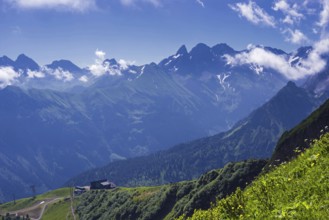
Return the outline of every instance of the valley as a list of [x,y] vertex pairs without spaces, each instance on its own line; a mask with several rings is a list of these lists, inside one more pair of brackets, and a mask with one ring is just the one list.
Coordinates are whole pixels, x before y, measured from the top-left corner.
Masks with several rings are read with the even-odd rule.
[[[66,60],[54,61],[51,65],[41,66],[25,55],[20,55],[15,61],[5,57],[0,58],[0,65],[21,73],[14,84],[0,90],[0,121],[4,126],[0,128],[0,142],[3,149],[0,153],[2,170],[0,170],[1,185],[0,194],[4,201],[9,200],[13,192],[19,197],[28,195],[30,185],[36,185],[39,193],[60,186],[71,177],[90,169],[106,165],[110,162],[140,156],[145,156],[168,148],[174,145],[206,136],[210,136],[229,128],[273,96],[288,81],[282,75],[271,69],[264,69],[262,74],[257,74],[250,65],[236,66],[228,66],[224,54],[232,55],[242,53],[231,48],[224,43],[211,47],[204,44],[198,44],[189,53],[184,45],[176,54],[165,59],[158,64],[153,63],[141,66],[132,65],[124,68],[115,59],[104,59],[101,64],[108,73],[97,77],[90,70],[81,68]],[[72,80],[66,81],[53,73],[62,73]],[[85,75],[89,80],[87,84],[78,79]],[[176,69],[173,73],[172,66],[175,62]],[[286,54],[287,58],[295,54]],[[39,83],[48,87],[40,87]]]
[[[275,218],[281,216],[288,219],[292,218],[315,217],[323,220],[328,214],[328,203],[326,199],[328,192],[328,173],[326,169],[328,158],[328,127],[318,130],[314,128],[328,123],[329,100],[302,122],[281,137],[270,160],[250,160],[233,163],[229,163],[222,169],[213,170],[192,181],[186,181],[157,186],[128,188],[120,187],[109,190],[92,190],[75,197],[73,202],[69,202],[70,188],[61,189],[33,198],[18,200],[15,205],[11,202],[0,206],[0,210],[9,212],[18,208],[27,212],[35,207],[35,203],[43,202],[49,198],[54,198],[47,205],[43,219],[56,219],[65,217],[69,219],[169,219],[212,219],[216,218],[261,219],[271,216]],[[295,155],[282,154],[282,150],[294,152]],[[69,215],[73,204],[76,217]],[[299,147],[302,140],[308,146],[304,149]],[[281,143],[296,141],[294,145],[285,145]],[[296,132],[304,132],[304,136],[295,136]],[[306,138],[309,142],[305,142]]]

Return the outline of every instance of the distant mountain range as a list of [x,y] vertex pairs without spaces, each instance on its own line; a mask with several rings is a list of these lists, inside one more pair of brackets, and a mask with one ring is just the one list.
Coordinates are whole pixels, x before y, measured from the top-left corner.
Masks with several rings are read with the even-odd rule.
[[[0,194],[6,201],[14,192],[18,198],[29,193],[31,185],[36,185],[37,190],[42,191],[59,186],[67,179],[85,170],[104,165],[112,161],[138,156],[147,155],[156,151],[166,149],[176,144],[211,135],[229,129],[237,122],[267,101],[289,81],[277,72],[271,69],[255,67],[251,64],[229,66],[224,55],[235,55],[243,52],[237,51],[222,43],[211,48],[204,44],[198,44],[189,53],[184,45],[176,53],[157,64],[153,63],[141,66],[126,65],[113,59],[104,60],[101,65],[105,73],[97,76],[88,68],[81,68],[67,60],[54,61],[51,65],[40,66],[26,55],[21,55],[14,61],[5,56],[0,58],[0,68],[9,68],[19,73],[16,78],[8,82],[0,92],[0,165]],[[218,161],[214,156],[212,165],[200,167],[199,173],[213,166],[220,166],[232,159],[239,159],[249,156],[249,151],[244,149],[245,144],[255,142],[236,142],[237,138],[234,134],[221,151],[220,157],[225,158]],[[262,154],[264,146],[255,145],[259,157],[269,155],[278,135],[294,123],[295,119],[276,126],[274,134],[271,129],[267,133],[260,129],[245,135],[266,135],[271,138],[265,147],[267,151]],[[301,108],[300,113],[296,113],[296,120],[316,105],[311,94],[310,99],[306,98],[305,103],[312,103],[306,108]],[[295,56],[274,48],[264,47],[268,51],[285,56],[289,59]],[[249,119],[233,127],[244,130],[244,124],[257,123]],[[187,174],[175,173],[181,179],[193,177],[197,174]],[[202,164],[205,160],[194,155],[192,163]],[[276,123],[276,115],[278,110],[269,119]],[[215,139],[222,141],[222,133]],[[326,97],[324,91],[317,96]],[[316,84],[321,81],[314,79]],[[286,104],[284,99],[281,104]]]

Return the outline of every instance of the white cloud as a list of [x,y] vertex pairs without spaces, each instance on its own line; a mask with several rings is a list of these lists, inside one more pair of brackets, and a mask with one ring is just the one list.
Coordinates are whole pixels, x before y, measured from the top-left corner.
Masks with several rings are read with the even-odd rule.
[[55,8],[68,9],[78,11],[85,11],[95,7],[96,5],[95,0],[5,0],[11,4],[20,8],[29,9],[34,9],[51,8]]
[[79,81],[80,81],[85,83],[89,81],[88,77],[85,75],[83,77],[82,75],[79,79]]
[[325,38],[314,44],[313,49],[309,54],[307,58],[303,60],[299,61],[298,65],[292,66],[289,62],[289,58],[285,56],[281,55],[277,55],[260,47],[254,47],[247,51],[233,56],[227,55],[223,55],[226,59],[228,64],[233,66],[246,64],[262,66],[262,67],[274,69],[289,79],[295,80],[300,79],[308,75],[312,75],[318,73],[323,70],[326,66],[327,62],[321,58],[323,54],[329,53],[329,38]]
[[47,69],[48,73],[53,76],[58,80],[63,80],[61,81],[67,82],[72,81],[74,78],[73,74],[68,71],[66,71],[60,68],[58,68],[54,70],[52,69]]
[[63,70],[62,68],[52,69],[48,68],[45,66],[43,67],[42,67],[41,71],[33,71],[28,69],[27,74],[27,78],[31,78],[29,79],[35,78],[39,79],[41,78],[45,78],[47,74],[48,75],[53,76],[55,79],[60,80],[66,82],[72,81],[74,78],[73,74],[71,72]]
[[309,42],[309,40],[301,31],[297,29],[293,30],[289,28],[283,31],[284,34],[288,34],[287,38],[286,39],[287,41],[292,43],[295,44],[301,44],[305,42]]
[[315,43],[313,47],[314,47],[314,50],[311,52],[317,54],[319,56],[325,54],[329,52],[329,38],[327,37],[328,38],[323,38],[323,39]]
[[201,7],[205,8],[204,2],[201,0],[196,0],[197,3],[201,5]]
[[33,71],[29,69],[28,69],[27,73],[27,77],[30,78],[43,78],[45,77],[45,73],[40,71]]
[[125,70],[129,68],[129,66],[134,65],[135,63],[135,61],[127,61],[123,59],[120,59],[118,62],[120,66],[120,67],[121,70]]
[[282,20],[284,24],[285,23],[292,25],[299,22],[305,16],[299,12],[297,11],[301,8],[297,4],[289,5],[286,0],[279,0],[277,1],[276,1],[273,7],[273,10],[276,11],[281,11],[285,16],[286,17]]
[[104,61],[105,59],[106,53],[102,51],[97,49],[95,52],[95,54],[97,58],[98,59]]
[[290,7],[288,3],[284,0],[280,0],[276,2],[273,8],[276,12],[277,11],[280,10],[285,11],[289,10]]
[[13,67],[0,67],[0,87],[1,89],[4,88],[9,85],[12,85],[21,74],[13,69]]
[[245,17],[246,19],[254,24],[261,24],[267,26],[274,27],[276,26],[274,17],[271,16],[267,13],[254,2],[250,0],[248,4],[244,3],[237,3],[234,5],[229,5],[231,9],[237,12],[238,12],[240,17]]
[[326,27],[328,25],[329,21],[329,1],[327,0],[322,0],[323,9],[320,14],[320,21],[318,23],[319,26],[322,27]]
[[161,5],[161,0],[120,0],[121,4],[125,6],[137,6],[138,4],[145,3],[149,3],[156,7],[162,6]]
[[89,69],[92,74],[97,77],[104,75],[109,69],[109,64],[106,62],[104,63],[105,58],[106,54],[106,53],[102,51],[97,49],[95,52],[96,57],[95,62],[95,63],[89,66]]
[[[115,66],[112,67],[109,62],[105,61],[105,59],[106,53],[102,51],[97,49],[95,52],[96,58],[94,64],[90,65],[88,68],[92,74],[93,75],[97,77],[99,77],[107,73],[111,75],[121,75],[121,71]],[[128,69],[128,64],[126,61],[122,60],[121,61],[122,65],[123,63]]]
[[292,25],[294,24],[294,20],[290,17],[292,16],[287,15],[282,21],[284,23]]

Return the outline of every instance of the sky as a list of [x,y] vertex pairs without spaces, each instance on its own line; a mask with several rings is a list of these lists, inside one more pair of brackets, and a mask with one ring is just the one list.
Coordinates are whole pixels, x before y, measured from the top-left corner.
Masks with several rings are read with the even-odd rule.
[[254,0],[250,1],[234,0],[0,0],[0,56],[6,55],[14,60],[22,52],[42,65],[49,64],[54,60],[67,59],[82,67],[87,66],[94,62],[95,51],[100,51],[108,58],[122,59],[140,65],[152,62],[158,62],[162,59],[175,53],[180,46],[184,44],[189,50],[197,44],[201,42],[211,46],[220,43],[226,43],[237,50],[242,50],[251,45],[264,45],[282,49],[289,53],[304,45],[315,45],[328,38],[327,29],[329,21],[329,0]]

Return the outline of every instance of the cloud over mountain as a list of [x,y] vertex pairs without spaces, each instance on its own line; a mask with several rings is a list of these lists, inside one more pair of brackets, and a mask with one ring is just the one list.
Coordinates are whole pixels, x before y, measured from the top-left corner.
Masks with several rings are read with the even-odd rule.
[[301,59],[297,65],[293,65],[289,62],[289,58],[283,55],[279,55],[265,49],[266,48],[252,46],[245,52],[240,53],[234,56],[224,55],[227,60],[228,64],[235,66],[235,65],[239,65],[250,64],[257,65],[276,70],[289,79],[296,80],[300,79],[308,75],[312,75],[317,73],[321,71],[325,68],[327,63],[322,57],[325,54],[329,54],[329,38],[321,40],[313,45],[313,49],[309,53],[306,59]]
[[[132,64],[133,62],[126,61],[122,59],[121,58],[118,64],[120,65],[111,66],[111,63],[107,60],[105,59],[106,53],[102,51],[97,49],[95,52],[96,60],[95,58],[94,64],[90,65],[88,68],[91,74],[96,77],[99,77],[106,74],[113,75],[121,75],[121,70],[124,70],[128,68],[128,66]],[[80,78],[80,81],[86,81],[86,78]]]
[[20,76],[20,73],[15,71],[13,68],[14,67],[0,67],[0,87],[1,89],[9,85],[13,84],[16,79]]
[[89,68],[90,72],[95,76],[101,76],[105,74],[109,69],[109,65],[108,63],[104,63],[106,53],[102,51],[97,49],[95,52],[96,59],[95,60],[94,64],[90,65]]

